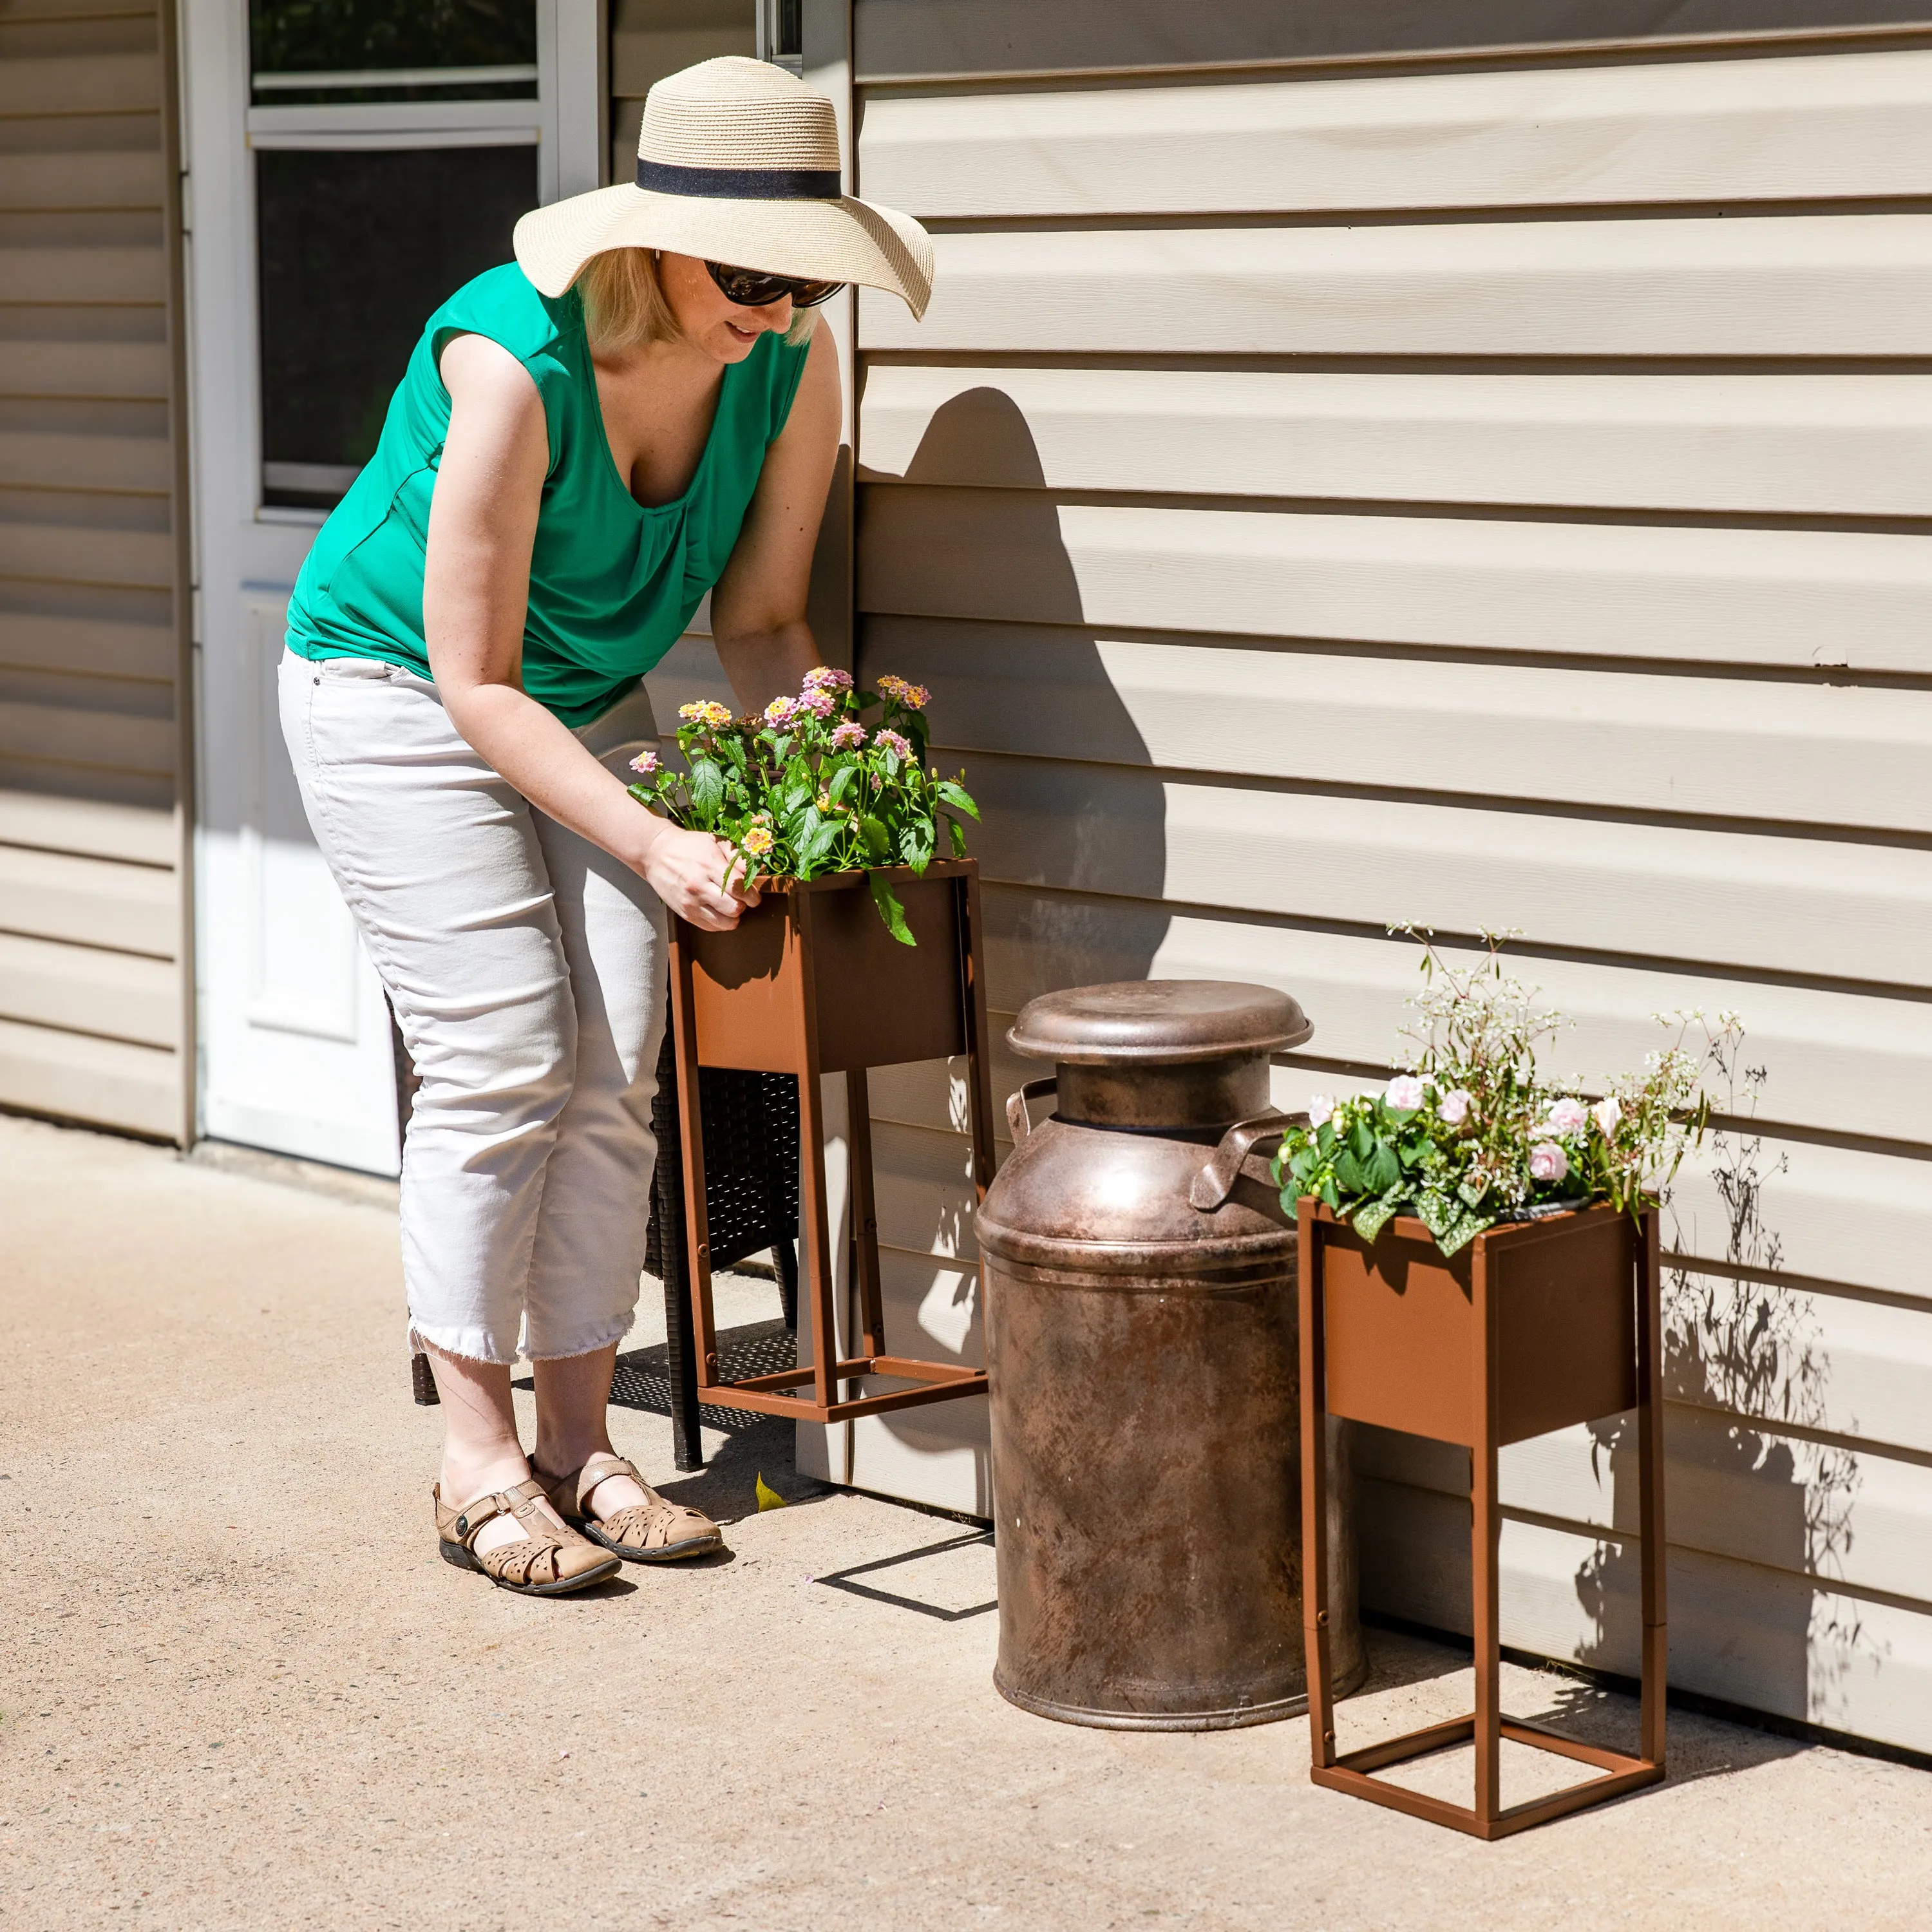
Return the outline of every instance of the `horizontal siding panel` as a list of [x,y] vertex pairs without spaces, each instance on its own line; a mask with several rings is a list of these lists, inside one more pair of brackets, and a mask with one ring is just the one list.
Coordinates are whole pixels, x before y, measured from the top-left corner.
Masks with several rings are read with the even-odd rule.
[[164,532],[97,529],[26,523],[0,523],[0,578],[167,590],[172,584],[172,539]]
[[1932,53],[1912,51],[1476,74],[869,99],[863,118],[860,161],[867,195],[926,218],[1462,208],[1918,196],[1932,193],[1932,155],[1923,134],[1932,101]]
[[876,363],[866,371],[860,417],[865,476],[910,477],[926,484],[1483,504],[1559,505],[1762,514],[1923,517],[1932,513],[1932,468],[1924,456],[1932,424],[1932,386],[1917,376],[1827,374],[1369,374],[1098,368],[980,368]]
[[0,430],[0,486],[166,493],[172,482],[170,446],[164,438]]
[[879,1238],[883,1244],[913,1256],[942,1256],[976,1264],[977,1250],[971,1224],[970,1144],[962,1136],[931,1132],[881,1122],[874,1130],[874,1162],[879,1214]]
[[0,1018],[0,1105],[170,1138],[178,1138],[182,1115],[179,1057],[172,1052],[71,1034]]
[[1415,790],[1516,796],[1622,809],[1932,832],[1932,692],[1744,681],[1106,639],[1084,630],[878,619],[868,627],[867,658],[932,687],[936,740],[950,753],[990,751],[1348,784],[1377,782]]
[[[1766,1072],[1758,1106],[1767,1119],[1850,1134],[1870,1132],[1876,1123],[1892,1138],[1932,1144],[1932,1004],[1922,1000],[1672,971],[1639,964],[1549,958],[1513,955],[1512,970],[1571,1019],[1550,1059],[1594,1081],[1640,1066],[1664,1035],[1652,1015],[1697,1008],[1739,1012],[1746,1025],[1747,1060]],[[1015,888],[990,887],[984,896],[989,998],[997,1012],[1012,1015],[1029,998],[1064,987],[1148,977],[1240,980],[1274,986],[1300,1000],[1316,1030],[1300,1059],[1388,1066],[1411,1015],[1404,1004],[1418,988],[1418,950],[1409,941],[1174,912],[1153,904],[1055,898]],[[944,1113],[914,1117],[943,1125]]]
[[858,584],[861,608],[871,613],[1160,628],[1553,656],[1932,672],[1932,542],[1918,536],[1061,504],[1033,492],[872,484],[861,491]]
[[92,945],[166,958],[175,957],[180,939],[178,893],[175,874],[158,868],[18,848],[0,847],[0,928],[28,936]]
[[[1676,1687],[1920,1751],[1932,1748],[1932,1616],[1916,1609],[1844,1596],[1804,1576],[1674,1547],[1669,1562],[1670,1682]],[[1635,1674],[1637,1615],[1634,1553],[1611,1556],[1589,1535],[1506,1520],[1501,1538],[1501,1633],[1504,1644],[1628,1676]],[[1362,1598],[1367,1606],[1465,1634],[1469,1630],[1468,1506],[1424,1490],[1366,1480],[1360,1484]]]
[[0,701],[0,756],[86,766],[111,766],[142,774],[166,776],[175,770],[178,731],[173,721],[125,715],[109,710],[87,710],[52,705]]
[[158,148],[88,153],[0,154],[0,211],[45,211],[140,208],[160,209],[163,191],[160,154]]
[[93,1034],[171,1050],[178,1045],[182,1019],[178,971],[170,962],[0,933],[0,1016],[10,1021]]
[[179,856],[179,836],[172,811],[149,809],[95,799],[51,796],[43,793],[0,787],[0,846],[15,845],[164,868],[172,867]]
[[152,53],[124,53],[10,60],[0,63],[0,116],[35,117],[88,113],[155,112],[160,94],[161,73],[158,56]]
[[169,383],[168,352],[164,342],[10,340],[4,358],[0,358],[0,394],[12,396],[102,398],[165,401]]
[[919,322],[897,298],[861,290],[860,342],[863,349],[1107,352],[1372,355],[1922,356],[1926,342],[1918,321],[1932,297],[1932,216],[1917,214],[1178,230],[939,234],[933,304]]
[[1005,881],[1372,926],[1406,919],[1444,931],[1522,929],[1540,945],[1677,958],[1798,976],[1924,984],[1924,930],[1932,902],[1932,850],[1570,818],[1543,813],[1252,790],[1172,781],[1119,769],[981,757],[968,770],[986,820],[977,846],[989,876]]
[[164,626],[130,624],[9,611],[0,614],[0,664],[10,668],[170,682],[176,674],[179,640],[173,631]]
[[160,304],[165,296],[165,266],[160,248],[101,246],[63,249],[0,248],[0,308],[11,304]]

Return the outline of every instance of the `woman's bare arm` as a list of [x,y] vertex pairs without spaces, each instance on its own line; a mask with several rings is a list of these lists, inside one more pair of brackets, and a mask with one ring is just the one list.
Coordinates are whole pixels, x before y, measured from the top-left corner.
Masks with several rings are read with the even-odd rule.
[[481,336],[457,336],[444,350],[440,367],[452,399],[452,418],[430,507],[424,589],[424,630],[433,677],[453,723],[472,746],[532,804],[634,868],[685,919],[712,930],[735,925],[740,902],[756,897],[724,888],[730,848],[706,833],[682,830],[641,808],[566,726],[520,688],[520,662],[531,557],[549,451],[542,404],[532,378],[505,349]]
[[812,561],[838,447],[841,412],[837,348],[827,328],[816,331],[785,427],[769,448],[758,487],[727,568],[714,590],[712,608],[714,642],[742,710],[755,712],[775,695],[796,694],[805,672],[821,660],[805,616]]

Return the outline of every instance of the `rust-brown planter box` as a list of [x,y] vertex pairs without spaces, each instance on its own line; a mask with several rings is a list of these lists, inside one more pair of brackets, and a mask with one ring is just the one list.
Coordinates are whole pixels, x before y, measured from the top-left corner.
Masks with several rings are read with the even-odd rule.
[[[895,940],[879,916],[862,872],[762,883],[763,898],[731,932],[706,932],[674,917],[671,922],[672,1024],[675,1026],[699,1400],[825,1423],[986,1390],[984,1372],[885,1353],[869,1125],[868,1068],[957,1055],[966,1057],[976,1193],[981,1198],[993,1175],[993,1150],[976,860],[934,861],[921,876],[901,868],[886,872],[917,945]],[[810,1368],[720,1382],[704,1182],[704,1160],[697,1075],[701,1065],[797,1075],[801,1111],[802,1258],[814,1360]],[[846,1076],[861,1335],[855,1355],[837,1358],[820,1075]],[[912,1386],[844,1398],[841,1385],[872,1376],[904,1380]],[[790,1393],[811,1383],[811,1397]]]
[[[1454,1258],[1444,1258],[1424,1223],[1399,1216],[1371,1244],[1316,1202],[1299,1203],[1307,1654],[1323,1661],[1309,1672],[1313,1780],[1486,1838],[1498,1838],[1663,1778],[1666,1649],[1659,1289],[1656,1213],[1636,1221],[1606,1204],[1487,1230]],[[1328,1587],[1324,1544],[1325,1412],[1459,1444],[1471,1450],[1476,1709],[1472,1714],[1361,1750],[1338,1756],[1328,1682]],[[1592,1748],[1499,1715],[1498,1450],[1502,1445],[1633,1408],[1638,1412],[1642,1623],[1640,1754],[1634,1757]],[[1500,1742],[1505,1738],[1590,1763],[1606,1775],[1505,1811],[1499,1804]],[[1375,1779],[1375,1769],[1473,1738],[1475,1750],[1475,1805],[1461,1807]]]

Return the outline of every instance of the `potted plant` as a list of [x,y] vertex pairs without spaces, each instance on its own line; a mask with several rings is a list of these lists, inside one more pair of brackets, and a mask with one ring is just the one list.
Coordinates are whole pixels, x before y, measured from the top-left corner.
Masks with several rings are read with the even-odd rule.
[[[1726,1056],[1742,1030],[1735,1016],[1658,1015],[1676,1033],[1641,1074],[1612,1081],[1596,1101],[1546,1078],[1535,1052],[1561,1023],[1502,970],[1496,937],[1475,968],[1453,968],[1419,932],[1424,950],[1418,1022],[1405,1034],[1408,1065],[1380,1093],[1317,1101],[1285,1134],[1274,1168],[1285,1209],[1298,1218],[1306,1626],[1313,1780],[1489,1839],[1661,1778],[1666,1641],[1658,1200],[1708,1116],[1700,1085],[1705,1065]],[[1361,1750],[1338,1753],[1328,1685],[1325,1418],[1329,1414],[1465,1446],[1472,1454],[1472,1562],[1477,1706],[1472,1715]],[[1635,1756],[1586,1746],[1500,1715],[1498,1452],[1505,1444],[1634,1408],[1640,1468],[1641,1743]],[[1500,1748],[1504,1738],[1584,1760],[1604,1774],[1552,1796],[1503,1810],[1499,1798]],[[1425,1796],[1372,1775],[1388,1764],[1468,1739],[1475,1747],[1474,1806]]]
[[[926,691],[888,675],[866,696],[844,671],[821,666],[808,674],[797,697],[776,698],[759,717],[737,718],[715,700],[682,706],[676,739],[686,769],[670,771],[653,752],[634,760],[634,797],[681,825],[710,831],[733,847],[732,871],[755,880],[762,896],[731,931],[716,933],[671,919],[670,973],[699,1397],[821,1422],[984,1390],[983,1373],[884,1353],[876,1221],[873,1210],[866,1070],[908,1061],[965,1056],[976,1184],[981,1194],[992,1178],[993,1156],[976,862],[966,856],[962,818],[979,815],[964,786],[927,764]],[[718,1381],[697,1073],[700,1065],[798,1076],[803,1154],[801,1214],[813,1366],[732,1384]],[[836,1360],[820,1076],[846,1075],[861,1334],[853,1356]],[[844,1399],[839,1386],[874,1374],[900,1378],[914,1386]]]

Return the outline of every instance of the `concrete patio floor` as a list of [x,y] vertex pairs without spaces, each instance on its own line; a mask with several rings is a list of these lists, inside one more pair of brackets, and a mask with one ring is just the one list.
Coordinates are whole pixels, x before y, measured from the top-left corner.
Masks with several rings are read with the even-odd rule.
[[[23,1932],[136,1922],[167,1928],[408,1927],[948,1928],[1547,1928],[1586,1925],[1921,1928],[1932,1922],[1932,1775],[1673,1712],[1667,1785],[1490,1847],[1310,1786],[1300,1723],[1208,1736],[1103,1733],[1029,1718],[993,1693],[992,1552],[970,1527],[800,1479],[782,1424],[721,1436],[704,1473],[676,1478],[662,1415],[615,1411],[616,1439],[665,1489],[725,1519],[732,1555],[706,1568],[644,1572],[563,1603],[519,1600],[436,1561],[428,1502],[438,1420],[408,1402],[394,1216],[91,1134],[0,1118],[0,1912]],[[1454,1652],[1373,1630],[1371,1688],[1342,1708],[1345,1745],[1467,1708],[1468,1670]],[[1509,1672],[1514,1708],[1630,1736],[1634,1708],[1552,1673]],[[1420,1768],[1416,1781],[1447,1791],[1468,1766],[1451,1756]],[[1528,1795],[1543,1767],[1511,1758],[1504,1797]],[[759,1473],[792,1505],[756,1513]]]

